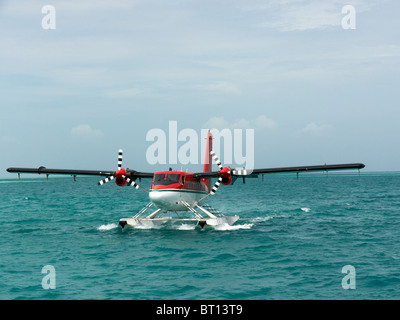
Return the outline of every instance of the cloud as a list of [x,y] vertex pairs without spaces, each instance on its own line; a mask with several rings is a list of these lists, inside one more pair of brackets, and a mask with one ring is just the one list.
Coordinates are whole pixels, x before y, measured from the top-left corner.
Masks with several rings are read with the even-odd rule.
[[304,128],[300,130],[300,133],[306,133],[319,134],[330,131],[333,127],[334,126],[326,124],[324,125],[319,125],[314,122],[310,122],[312,123],[307,124]]
[[328,2],[324,2],[319,4],[315,3],[309,3],[293,4],[289,7],[287,7],[279,14],[280,18],[265,22],[260,24],[260,26],[274,28],[284,32],[295,31],[301,31],[317,29],[323,29],[328,27],[339,26],[341,22],[341,12],[336,9],[333,3]]
[[205,123],[204,123],[202,127],[204,128],[208,128],[212,129],[213,128],[221,130],[221,129],[228,128],[230,125],[228,121],[227,121],[222,117],[212,117]]
[[[285,1],[268,1],[267,3],[247,5],[242,8],[246,11],[259,11],[266,12],[267,19],[263,22],[256,26],[276,29],[283,32],[300,31],[323,29],[334,27],[340,27],[343,15],[341,11],[343,6],[349,4],[342,0],[321,1],[287,0]],[[352,5],[356,7],[357,12],[361,12],[368,11],[372,8],[373,4],[368,4],[359,0],[353,0]]]
[[[143,1],[139,0],[134,1],[130,0],[121,0],[112,2],[108,0],[87,0],[82,2],[66,1],[57,1],[54,6],[58,11],[65,13],[75,12],[87,14],[87,13],[91,13],[95,10],[109,11],[116,10],[126,10],[133,7]],[[40,9],[45,5],[37,2],[39,1],[25,0],[21,0],[17,3],[10,1],[5,2],[6,10],[14,15],[19,15],[26,16],[41,12]]]
[[260,116],[256,118],[254,122],[257,128],[263,129],[261,128],[271,129],[275,129],[277,126],[276,122],[268,118],[264,115],[260,115]]
[[232,121],[228,121],[223,117],[214,117],[210,118],[207,122],[203,124],[202,128],[217,129],[219,130],[226,129],[275,129],[277,126],[276,122],[268,118],[264,115],[260,115],[255,119],[247,120],[249,119],[237,119]]
[[71,135],[76,138],[91,138],[89,139],[96,138],[100,138],[104,136],[101,130],[97,129],[93,129],[90,125],[85,124],[83,125],[79,125],[71,129]]

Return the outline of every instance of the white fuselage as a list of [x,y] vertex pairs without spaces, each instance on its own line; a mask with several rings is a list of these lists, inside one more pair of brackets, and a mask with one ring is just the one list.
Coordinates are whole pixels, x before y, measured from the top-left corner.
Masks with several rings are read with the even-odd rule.
[[191,190],[181,189],[162,189],[160,190],[150,190],[149,195],[150,201],[157,207],[164,210],[171,211],[186,211],[187,207],[180,202],[184,201],[192,206],[202,198],[208,194],[204,191]]

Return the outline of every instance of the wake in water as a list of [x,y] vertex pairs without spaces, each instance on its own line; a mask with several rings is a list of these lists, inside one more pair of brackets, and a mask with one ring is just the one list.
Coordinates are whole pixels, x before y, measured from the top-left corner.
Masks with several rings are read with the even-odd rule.
[[97,228],[97,230],[102,231],[106,231],[114,229],[118,227],[118,224],[114,223],[110,223],[112,224],[102,225]]
[[182,224],[176,227],[178,228],[175,229],[180,230],[195,230],[196,226],[197,225],[191,224]]
[[[153,229],[169,229],[185,231],[194,230],[197,228],[199,229],[201,228],[194,224],[167,224],[169,225],[157,226],[138,225],[130,229],[140,229],[144,230]],[[208,226],[207,229],[213,229],[219,231],[231,231],[245,229],[251,229],[254,225],[254,223],[246,223],[242,224],[238,224],[232,225],[224,224],[216,226]],[[97,226],[97,230],[102,231],[107,231],[115,229],[119,227],[117,223],[111,223],[109,224],[105,224],[98,227]],[[260,218],[251,219],[251,222],[260,222],[269,220],[272,217],[258,217]]]
[[250,229],[252,228],[254,224],[250,223],[251,224],[246,224],[230,225],[226,224],[215,226],[213,228],[214,230],[223,231],[227,231],[245,229]]
[[264,216],[266,217],[261,217],[251,218],[249,221],[253,223],[265,222],[266,221],[273,219],[273,217],[271,216]]
[[[207,226],[204,230],[194,223],[190,223],[178,222],[173,223],[169,222],[165,224],[161,225],[151,225],[139,224],[129,229],[136,229],[143,230],[156,229],[175,230],[184,231],[199,230],[203,231],[206,230],[229,231],[252,229],[254,226],[261,225],[270,220],[281,216],[274,216],[268,215],[266,216],[261,216],[250,218],[244,218],[238,221],[243,223],[238,223],[233,225],[225,224],[214,226]],[[102,231],[107,231],[119,228],[119,225],[116,223],[111,223],[109,224],[104,224],[96,228],[97,230]],[[300,208],[304,212],[309,212],[311,208]]]

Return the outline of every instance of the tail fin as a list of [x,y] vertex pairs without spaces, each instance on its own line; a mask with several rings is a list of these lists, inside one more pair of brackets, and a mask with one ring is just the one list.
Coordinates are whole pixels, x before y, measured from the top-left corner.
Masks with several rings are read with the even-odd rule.
[[[212,135],[210,131],[208,131],[206,145],[205,157],[204,164],[204,172],[211,172],[212,170],[212,157],[210,153],[212,150],[212,139],[213,139]],[[211,179],[209,178],[204,178],[203,180],[207,185],[208,186],[208,190],[211,190]]]

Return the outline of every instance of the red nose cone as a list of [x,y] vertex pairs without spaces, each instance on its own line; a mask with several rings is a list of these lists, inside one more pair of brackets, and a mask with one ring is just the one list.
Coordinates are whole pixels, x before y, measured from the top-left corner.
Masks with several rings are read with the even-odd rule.
[[220,172],[220,177],[222,177],[222,179],[221,183],[224,185],[228,185],[230,184],[232,180],[230,172],[230,168],[228,167],[224,167]]

